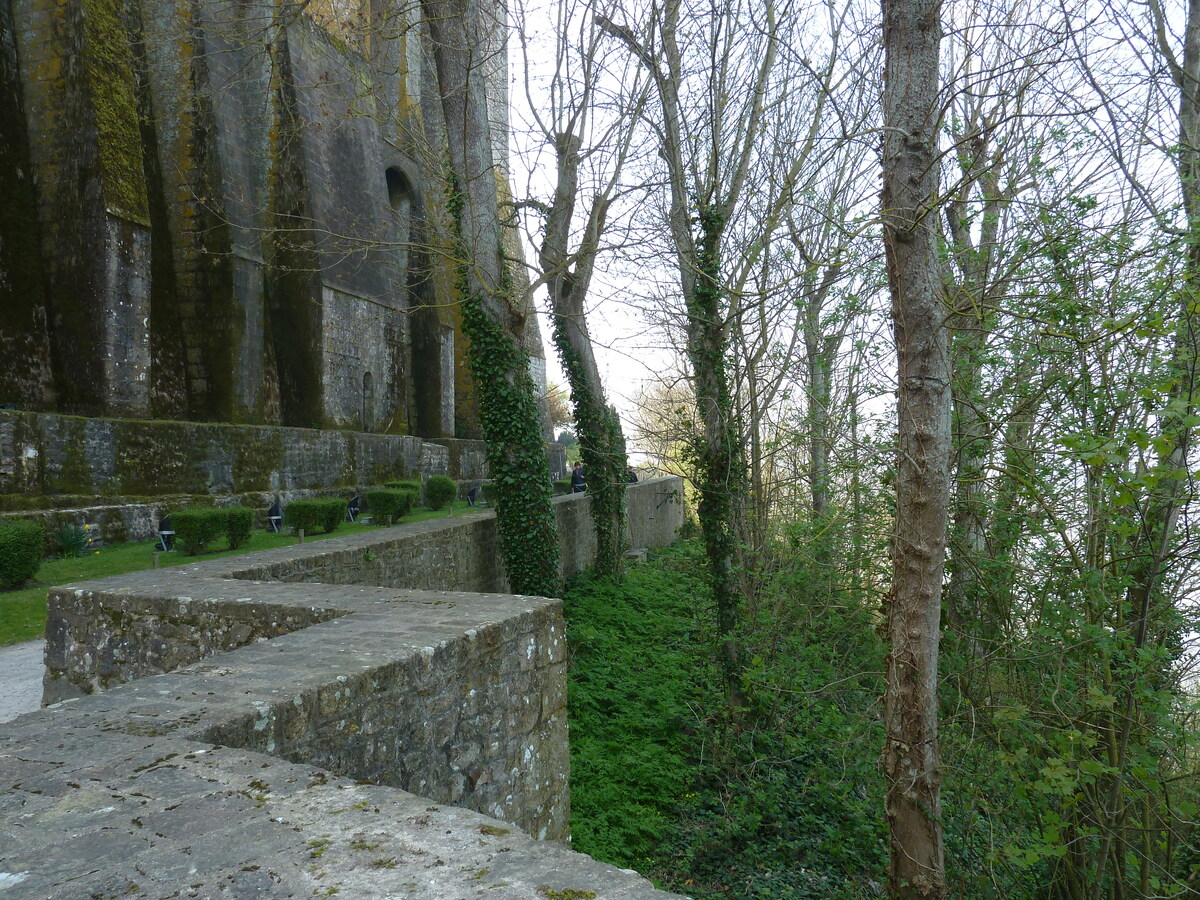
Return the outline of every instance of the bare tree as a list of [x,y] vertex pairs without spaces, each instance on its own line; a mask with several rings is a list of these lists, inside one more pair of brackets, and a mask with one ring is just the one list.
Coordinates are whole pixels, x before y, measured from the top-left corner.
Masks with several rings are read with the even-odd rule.
[[[586,4],[561,3],[554,6],[559,18],[555,31],[554,68],[550,81],[529,104],[541,141],[553,148],[555,178],[550,202],[525,201],[543,214],[538,254],[539,275],[532,288],[545,284],[549,294],[553,339],[568,381],[587,482],[591,512],[597,540],[596,572],[618,578],[621,573],[625,536],[625,491],[628,463],[620,420],[607,401],[587,324],[586,303],[613,201],[623,192],[621,179],[635,130],[633,126],[645,97],[640,72],[608,72],[600,50],[602,33]],[[592,163],[592,196],[580,210],[582,167]],[[521,28],[522,46],[526,48],[526,73],[530,70],[526,28]],[[609,95],[613,85],[619,86],[615,97]]]
[[898,362],[898,436],[892,592],[887,605],[888,656],[884,719],[887,734],[882,763],[887,786],[886,809],[891,845],[889,891],[895,898],[938,898],[948,896],[945,878],[940,799],[941,772],[938,747],[937,682],[941,600],[950,481],[950,362],[937,241],[939,98],[940,3],[929,0],[883,0],[885,58],[882,215]]

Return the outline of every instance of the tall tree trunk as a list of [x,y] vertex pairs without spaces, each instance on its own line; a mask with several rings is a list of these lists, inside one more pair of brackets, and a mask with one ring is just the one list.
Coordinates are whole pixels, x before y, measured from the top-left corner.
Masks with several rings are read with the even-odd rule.
[[887,608],[888,653],[885,704],[886,743],[882,761],[887,786],[886,807],[891,847],[888,888],[894,898],[946,898],[940,804],[940,771],[936,693],[942,581],[944,574],[950,462],[950,366],[936,237],[938,169],[940,6],[935,0],[883,0],[885,62],[882,214],[898,363],[898,442],[892,591]]
[[619,417],[607,404],[586,321],[585,304],[607,210],[607,199],[602,196],[595,199],[580,246],[573,255],[568,252],[569,235],[578,192],[580,138],[568,132],[557,136],[558,179],[552,204],[547,217],[539,259],[551,302],[553,338],[569,385],[574,415],[586,474],[592,519],[597,540],[596,574],[617,578],[621,577],[625,535],[625,494],[628,463]]
[[515,593],[554,596],[559,592],[558,545],[551,504],[549,464],[542,435],[535,390],[524,345],[524,316],[513,290],[503,250],[485,80],[486,37],[477,0],[422,0],[422,13],[429,28],[449,146],[448,199],[457,254],[457,277],[472,370],[480,396],[481,416],[491,478],[496,488],[496,511],[501,553],[510,587]]

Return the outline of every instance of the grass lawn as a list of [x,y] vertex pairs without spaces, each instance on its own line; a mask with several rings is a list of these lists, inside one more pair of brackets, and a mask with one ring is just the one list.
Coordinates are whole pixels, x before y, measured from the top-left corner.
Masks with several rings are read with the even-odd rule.
[[[0,646],[36,639],[43,636],[46,623],[46,603],[48,590],[56,585],[149,569],[153,566],[154,540],[113,545],[79,558],[49,559],[43,562],[34,580],[21,589],[0,592]],[[205,559],[236,555],[295,544],[297,540],[293,534],[254,531],[249,540],[235,551],[227,550],[203,553],[199,556],[188,556],[178,551],[160,554],[160,567],[169,567]],[[342,523],[333,533],[306,536],[306,542],[376,530],[386,526]],[[447,517],[447,512],[419,509],[399,521],[397,525],[409,524],[430,519]],[[465,501],[455,501],[453,511],[466,511],[468,507]]]

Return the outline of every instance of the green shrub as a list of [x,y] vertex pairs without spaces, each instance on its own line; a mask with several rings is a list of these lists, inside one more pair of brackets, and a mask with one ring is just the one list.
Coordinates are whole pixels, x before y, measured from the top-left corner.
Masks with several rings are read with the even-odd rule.
[[420,481],[416,480],[394,480],[383,483],[385,488],[396,490],[408,490],[413,492],[418,501],[422,494],[422,485]]
[[51,537],[60,557],[64,559],[81,557],[88,548],[91,541],[89,530],[75,523],[64,523],[51,532]]
[[320,501],[316,499],[299,499],[291,502],[283,509],[285,525],[298,531],[303,529],[306,533],[314,534],[323,521],[323,509]]
[[571,493],[572,489],[570,478],[554,480],[552,484],[554,495],[562,495]]
[[254,513],[250,508],[242,506],[234,506],[225,510],[228,541],[230,549],[237,549],[249,539],[253,525]]
[[302,529],[308,534],[316,534],[318,529],[327,533],[333,531],[345,517],[347,502],[339,498],[329,499],[305,499],[292,501],[284,510],[285,523],[298,530]]
[[428,479],[425,486],[426,507],[435,510],[441,510],[457,496],[458,488],[456,482],[447,476],[435,475]]
[[324,532],[329,533],[336,529],[345,519],[348,511],[348,502],[340,498],[332,498],[321,501],[324,505],[321,522]]
[[44,535],[42,527],[32,522],[0,523],[0,584],[7,586],[18,586],[33,578],[42,562],[44,547]]
[[416,503],[418,494],[410,489],[382,489],[365,493],[366,503],[372,514],[378,520],[387,520],[389,523],[408,514]]
[[226,533],[227,523],[225,511],[208,507],[187,508],[171,513],[172,528],[175,532],[175,538],[187,555],[197,555],[207,544]]

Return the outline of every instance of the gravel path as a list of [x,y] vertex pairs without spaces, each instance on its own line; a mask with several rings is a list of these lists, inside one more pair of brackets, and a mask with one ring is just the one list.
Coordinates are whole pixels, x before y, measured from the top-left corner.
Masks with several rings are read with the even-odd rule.
[[42,690],[44,640],[39,640],[4,647],[0,647],[0,722],[6,722],[22,714],[39,709]]

